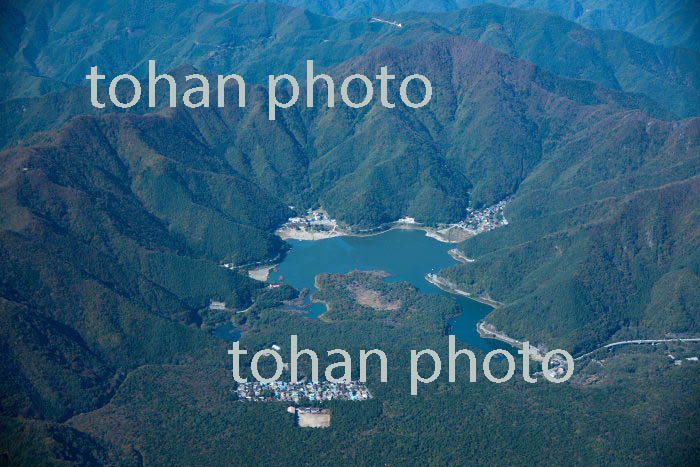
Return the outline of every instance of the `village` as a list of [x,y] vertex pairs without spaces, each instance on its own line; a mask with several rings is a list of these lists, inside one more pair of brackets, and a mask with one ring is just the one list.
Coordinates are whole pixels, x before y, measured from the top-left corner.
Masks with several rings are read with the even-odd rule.
[[300,382],[296,383],[277,381],[269,383],[253,381],[254,382],[239,383],[236,389],[236,393],[239,401],[285,401],[297,403],[301,401],[321,401],[340,400],[361,401],[371,399],[372,395],[364,384],[352,381],[336,383],[326,381],[314,382]]
[[[434,228],[425,226],[408,215],[392,223],[389,228],[410,228],[426,230],[428,235],[442,241],[455,242],[462,241],[470,236],[480,234],[508,224],[503,214],[505,206],[511,201],[513,197],[509,197],[493,205],[482,209],[467,208],[466,218],[454,224],[442,224]],[[314,210],[309,208],[305,215],[290,218],[276,233],[283,239],[312,240],[317,240],[345,235],[359,235],[370,234],[379,232],[376,228],[365,230],[350,230],[340,227],[337,221],[329,216],[327,212],[322,209]]]
[[323,228],[331,230],[337,227],[337,222],[333,219],[329,218],[328,214],[322,210],[316,210],[308,209],[306,216],[300,217],[293,217],[288,220],[287,224],[310,227]]
[[309,209],[305,216],[291,217],[282,227],[277,230],[277,234],[283,239],[312,240],[319,240],[348,234],[339,227],[337,221],[330,218],[326,212],[321,209],[317,210]]
[[478,210],[471,208],[467,208],[467,216],[465,220],[458,222],[455,226],[465,230],[475,235],[481,233],[492,230],[500,226],[509,224],[503,215],[504,207],[513,199],[509,197],[501,201],[496,204],[486,208]]

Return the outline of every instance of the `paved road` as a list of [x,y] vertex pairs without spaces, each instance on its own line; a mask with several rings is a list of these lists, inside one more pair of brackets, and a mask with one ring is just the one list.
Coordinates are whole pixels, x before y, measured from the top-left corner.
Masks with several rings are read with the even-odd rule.
[[631,344],[652,344],[668,342],[700,342],[700,338],[675,338],[671,339],[651,339],[633,340],[621,341],[607,344],[594,350],[575,358],[574,360],[579,360],[584,358],[599,350],[616,346],[620,345]]

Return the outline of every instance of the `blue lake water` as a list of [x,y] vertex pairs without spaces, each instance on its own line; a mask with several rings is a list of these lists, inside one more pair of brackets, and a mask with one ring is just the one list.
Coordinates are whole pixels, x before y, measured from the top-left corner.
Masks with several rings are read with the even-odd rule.
[[[408,281],[425,293],[446,295],[455,298],[462,308],[463,314],[450,320],[453,334],[463,341],[488,351],[497,348],[507,348],[507,344],[502,344],[497,341],[480,338],[475,325],[491,310],[489,306],[464,297],[447,293],[425,280],[425,274],[432,272],[436,273],[458,263],[447,253],[455,245],[440,242],[427,236],[421,230],[401,230],[397,229],[378,235],[363,237],[338,237],[317,241],[287,240],[292,248],[285,259],[279,266],[279,272],[271,272],[270,281],[278,281],[282,277],[283,281],[300,290],[306,287],[315,292],[314,281],[315,276],[322,273],[345,273],[355,270],[383,270],[393,275],[386,280],[391,282]],[[325,311],[325,305],[316,302],[308,310],[308,316],[316,318]]]
[[220,338],[233,342],[240,340],[241,337],[244,331],[234,325],[229,323],[219,327],[213,331],[213,335]]

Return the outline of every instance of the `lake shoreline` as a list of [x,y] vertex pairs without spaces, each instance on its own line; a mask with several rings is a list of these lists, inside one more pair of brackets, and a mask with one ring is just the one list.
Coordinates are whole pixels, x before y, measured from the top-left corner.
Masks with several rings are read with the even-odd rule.
[[460,289],[452,282],[435,274],[427,274],[425,277],[426,280],[442,290],[450,294],[460,295],[489,306],[496,309],[504,305],[501,303],[487,298],[475,296],[470,293]]
[[450,226],[442,230],[432,227],[422,226],[417,224],[395,223],[388,228],[381,230],[369,232],[355,231],[339,228],[327,231],[302,230],[284,227],[276,230],[275,234],[283,240],[288,240],[317,241],[337,237],[347,236],[350,237],[367,237],[379,235],[395,230],[420,230],[424,231],[426,236],[434,239],[443,243],[459,243],[474,235],[462,229],[458,238],[454,240],[446,238],[442,232],[460,228],[454,226]]
[[[491,339],[506,343],[518,349],[523,349],[524,345],[524,341],[520,341],[509,336],[508,335],[497,330],[494,325],[487,323],[484,319],[477,324],[477,331],[480,336],[485,339]],[[532,359],[540,362],[544,360],[544,356],[537,347],[531,346],[530,348],[535,352],[530,355]]]
[[[446,295],[455,291],[437,288],[426,280],[427,273],[440,271],[458,264],[449,251],[453,246],[424,235],[425,226],[395,225],[388,231],[363,233],[329,239],[325,242],[290,240],[291,247],[284,261],[279,264],[279,268],[271,273],[269,280],[276,282],[281,275],[284,282],[298,289],[308,288],[311,293],[318,290],[318,274],[346,274],[354,270],[369,271],[385,271],[392,275],[391,282],[406,281],[411,283],[422,292],[428,294],[436,293]],[[494,343],[479,336],[476,325],[496,304],[492,302],[484,302],[484,297],[472,297],[464,292],[459,300],[462,312],[450,318],[449,323],[453,328],[453,333],[465,342],[488,351],[493,349]],[[312,309],[296,310],[312,319],[319,319],[324,322],[332,318],[327,304],[319,303],[320,294],[309,297],[308,303]]]
[[[481,297],[472,296],[470,293],[460,289],[452,282],[435,274],[426,274],[426,280],[447,293],[463,296],[475,301],[482,303],[496,309],[504,305],[499,302]],[[477,323],[476,327],[478,335],[484,339],[496,340],[507,344],[515,348],[523,349],[523,342],[513,338],[497,330],[494,326],[483,319]],[[544,357],[539,350],[533,347],[535,353],[531,355],[533,360],[542,361]]]

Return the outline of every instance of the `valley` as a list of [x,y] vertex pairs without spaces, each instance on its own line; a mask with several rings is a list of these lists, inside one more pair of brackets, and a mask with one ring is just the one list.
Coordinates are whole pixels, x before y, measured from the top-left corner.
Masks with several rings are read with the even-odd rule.
[[[700,54],[688,3],[573,1],[561,10],[552,2],[497,1],[520,8],[476,2],[415,2],[278,0],[283,3],[171,0],[62,1],[9,0],[0,4],[0,345],[0,460],[13,465],[306,465],[465,465],[693,465],[699,457],[700,331]],[[247,379],[255,353],[275,346],[287,362],[293,333],[327,365],[329,348],[386,350],[392,384],[381,384],[372,365],[366,388],[349,388],[302,415],[320,416],[324,430],[301,430],[289,412],[290,397],[234,384],[228,352],[232,340],[250,352],[240,359]],[[519,375],[504,384],[439,378],[411,396],[409,350],[432,348],[447,362],[449,333],[481,360],[489,351],[528,341],[541,352],[558,347],[578,357],[575,374],[564,384],[530,384]],[[408,100],[392,99],[393,109],[382,105],[381,82],[365,106],[342,105],[341,85],[354,74],[375,77],[384,69],[398,78],[386,81],[387,96],[401,96],[401,81],[417,73],[430,81],[431,98],[418,108],[428,89],[417,80],[406,87]],[[167,81],[157,83],[154,107],[147,100],[149,60],[177,83],[171,97]],[[211,82],[234,69],[247,84],[195,91],[199,74]],[[107,78],[129,73],[111,95],[104,80],[92,96],[85,77],[93,67]],[[353,103],[364,102],[360,77],[346,90]],[[299,77],[296,101],[286,80],[268,81],[283,74]],[[493,375],[507,373],[507,361],[492,359]],[[274,374],[273,359],[260,358],[260,373]],[[313,60],[316,85],[304,81],[308,60]],[[138,81],[144,98],[123,109],[133,96]],[[329,93],[320,72],[334,81],[337,93]],[[430,375],[430,359],[418,363],[421,375]],[[241,394],[266,403],[239,403]],[[278,100],[270,120],[270,90]],[[359,404],[345,400],[365,394],[372,394]]]

